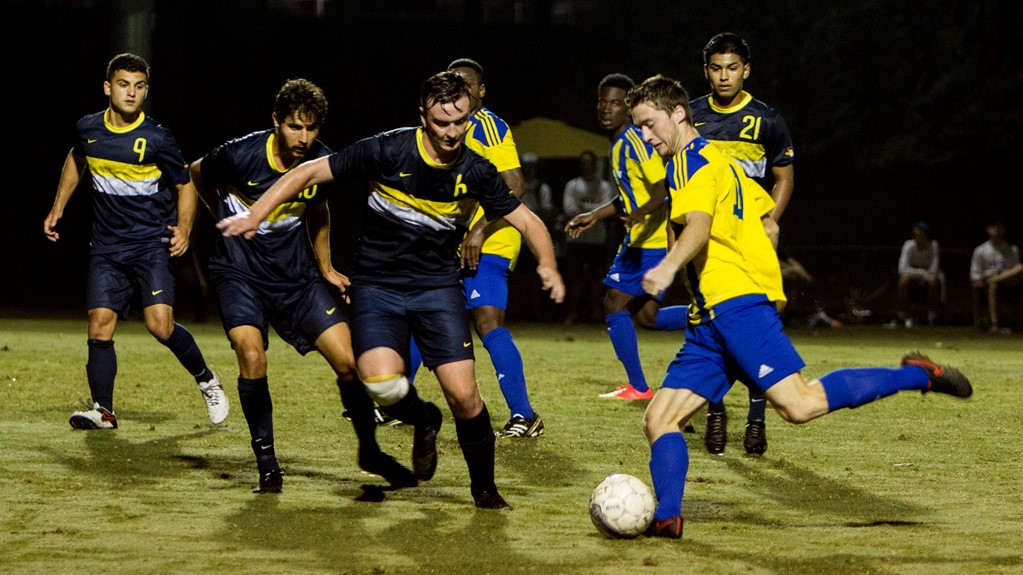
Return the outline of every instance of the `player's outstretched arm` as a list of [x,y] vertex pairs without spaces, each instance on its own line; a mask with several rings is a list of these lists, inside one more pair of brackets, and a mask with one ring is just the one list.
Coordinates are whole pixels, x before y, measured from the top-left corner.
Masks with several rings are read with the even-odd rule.
[[68,152],[62,171],[53,205],[44,222],[44,233],[49,240],[54,242],[58,241],[59,237],[56,227],[62,217],[64,209],[79,183],[86,167],[86,158],[74,155],[72,150]]
[[251,240],[256,234],[259,224],[265,220],[273,210],[285,202],[296,197],[303,190],[314,185],[333,182],[334,178],[328,162],[329,155],[300,164],[280,178],[251,206],[249,211],[226,218],[216,224],[225,237],[242,236]]
[[537,261],[537,272],[541,279],[543,290],[549,290],[551,299],[558,303],[563,301],[565,293],[565,285],[559,272],[551,238],[547,229],[542,220],[525,205],[521,205],[503,218],[520,232]]

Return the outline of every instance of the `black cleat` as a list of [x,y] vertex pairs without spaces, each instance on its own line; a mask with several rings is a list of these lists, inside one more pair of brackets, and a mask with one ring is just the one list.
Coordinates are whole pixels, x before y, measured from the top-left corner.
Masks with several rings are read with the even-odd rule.
[[261,474],[259,478],[259,484],[257,488],[253,489],[253,493],[279,493],[282,491],[283,479],[280,469],[275,469],[268,472]]
[[506,424],[501,432],[494,433],[496,437],[504,437],[527,438],[539,437],[543,435],[545,430],[543,421],[539,414],[534,413],[534,418],[526,418],[519,414],[514,414]]
[[360,468],[367,472],[381,476],[394,488],[414,487],[418,485],[418,480],[412,472],[389,455],[381,451],[365,452],[360,451],[358,461]]
[[664,520],[653,520],[645,533],[649,537],[657,537],[677,539],[681,539],[683,530],[683,519],[680,515]]
[[708,411],[707,416],[707,424],[705,432],[705,445],[708,453],[715,454],[722,454],[725,450],[727,439],[727,416],[725,412],[716,413]]
[[474,491],[473,496],[476,507],[482,509],[513,510],[512,508],[497,491],[496,488],[486,490]]
[[927,356],[916,350],[902,355],[901,366],[912,365],[922,368],[927,374],[929,381],[928,389],[923,392],[930,391],[947,394],[957,397],[966,398],[972,396],[972,387],[967,377],[959,370],[949,366],[936,364]]
[[749,421],[746,426],[744,443],[744,447],[747,454],[757,455],[761,455],[766,452],[767,448],[766,429],[764,421]]
[[436,470],[437,460],[436,440],[442,421],[442,414],[437,406],[429,402],[425,402],[427,414],[425,420],[415,426],[412,454],[413,464],[413,470],[416,478],[423,481],[429,480],[433,477]]

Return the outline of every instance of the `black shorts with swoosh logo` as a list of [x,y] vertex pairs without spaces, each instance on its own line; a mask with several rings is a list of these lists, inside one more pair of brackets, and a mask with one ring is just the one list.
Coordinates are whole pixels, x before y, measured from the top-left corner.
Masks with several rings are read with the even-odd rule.
[[407,360],[409,351],[410,332],[422,354],[423,364],[432,370],[439,365],[467,359],[474,359],[473,344],[461,286],[420,289],[386,286],[365,282],[351,285],[351,318],[353,349],[357,358],[363,352],[379,347],[387,347],[395,350]]

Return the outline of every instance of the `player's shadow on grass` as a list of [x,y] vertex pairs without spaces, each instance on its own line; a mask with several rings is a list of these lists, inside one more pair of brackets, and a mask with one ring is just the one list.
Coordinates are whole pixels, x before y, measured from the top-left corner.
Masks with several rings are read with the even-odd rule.
[[[758,498],[775,502],[781,507],[792,510],[804,510],[803,517],[832,517],[836,519],[818,525],[834,525],[861,526],[875,524],[918,524],[922,522],[913,519],[927,514],[927,509],[914,504],[879,495],[851,486],[844,482],[822,476],[807,469],[782,460],[737,458],[724,458],[725,464],[732,470],[745,478],[751,491],[757,494]],[[764,517],[752,515],[748,519],[757,523],[764,523]],[[736,512],[739,518],[748,512]]]
[[118,431],[105,430],[71,431],[83,435],[85,452],[49,450],[52,458],[69,469],[73,476],[90,475],[96,478],[104,478],[114,484],[123,484],[127,481],[148,483],[179,474],[189,469],[209,468],[209,462],[203,457],[182,455],[181,443],[217,433],[211,428],[192,433],[157,437],[151,440],[134,442],[118,436]]
[[[499,573],[525,561],[535,566],[536,558],[523,556],[514,549],[521,544],[511,543],[508,531],[511,514],[505,511],[475,509],[466,486],[441,483],[432,486],[433,480],[418,487],[389,492],[387,503],[356,501],[357,485],[342,484],[339,505],[297,508],[287,504],[287,480],[282,495],[256,495],[235,513],[225,518],[225,529],[215,537],[222,546],[250,548],[294,558],[308,554],[318,557],[309,564],[335,565],[354,573],[422,572],[427,573]],[[541,568],[536,572],[557,572]]]

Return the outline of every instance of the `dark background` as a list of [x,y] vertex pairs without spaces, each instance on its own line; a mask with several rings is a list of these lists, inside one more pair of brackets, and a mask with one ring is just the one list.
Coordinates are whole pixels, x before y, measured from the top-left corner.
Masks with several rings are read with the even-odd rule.
[[[57,244],[47,242],[41,231],[78,118],[107,106],[102,89],[106,63],[113,54],[129,50],[145,54],[153,67],[147,113],[173,131],[187,159],[193,160],[224,140],[270,126],[273,95],[284,80],[301,75],[324,87],[332,109],[320,138],[335,149],[385,129],[416,124],[419,83],[457,57],[470,56],[484,65],[488,106],[511,124],[542,115],[595,131],[596,84],[608,72],[625,72],[638,81],[658,72],[681,80],[694,98],[707,92],[700,49],[715,32],[732,31],[744,36],[752,48],[752,72],[745,89],[783,113],[796,143],[796,188],[782,223],[782,243],[835,290],[834,301],[878,286],[896,266],[899,248],[916,220],[928,220],[941,246],[952,299],[966,294],[969,251],[985,240],[984,224],[996,217],[1006,217],[1012,241],[1018,241],[1021,188],[1015,169],[1021,142],[1023,75],[1018,52],[1023,29],[1023,3],[1011,0],[927,2],[917,0],[828,3],[805,0],[713,2],[649,1],[457,0],[367,2],[262,0],[4,1],[0,37],[5,57],[6,117],[4,196],[9,209],[0,258],[0,308],[83,311],[84,279],[91,210],[89,194],[81,188],[68,205]],[[343,269],[358,222],[357,204],[335,201],[335,260]],[[575,162],[551,161],[546,165],[551,186],[560,191]],[[201,259],[213,229],[203,212],[192,241]]]

